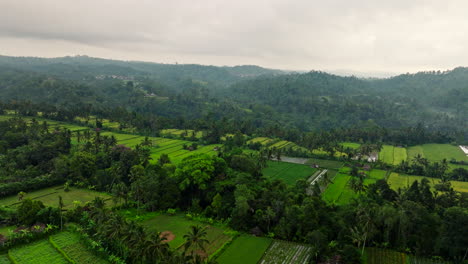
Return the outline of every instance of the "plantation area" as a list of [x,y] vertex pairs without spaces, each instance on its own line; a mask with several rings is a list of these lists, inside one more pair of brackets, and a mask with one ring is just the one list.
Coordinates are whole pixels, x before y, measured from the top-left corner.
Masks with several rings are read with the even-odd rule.
[[[348,204],[353,198],[357,197],[356,191],[353,191],[349,185],[349,181],[351,180],[350,169],[345,167],[338,171],[334,178],[331,178],[331,182],[323,193],[322,198],[329,203],[333,203],[339,205]],[[375,169],[369,172],[365,172],[366,176],[364,179],[364,185],[369,185],[376,182],[378,180],[386,178],[387,172],[385,171]]]
[[311,258],[312,248],[309,246],[292,242],[283,241],[275,240],[271,245],[262,258],[259,263],[262,264],[270,264],[268,263],[277,264],[294,264],[298,263],[303,264],[309,263],[309,259]]
[[366,248],[364,256],[364,263],[369,264],[449,264],[449,262],[438,260],[433,260],[406,254],[401,252],[398,252],[393,250],[377,248]]
[[[51,187],[38,190],[26,193],[22,200],[29,198],[33,200],[38,200],[42,202],[47,206],[58,206],[59,196],[62,197],[65,209],[73,207],[75,202],[78,202],[82,204],[91,201],[96,197],[100,197],[104,199],[108,203],[112,203],[111,196],[107,194],[86,189],[82,189],[71,187],[69,191],[65,191],[63,187],[59,186],[55,187]],[[0,206],[15,206],[21,203],[18,198],[18,196],[11,196],[4,198],[0,199]]]
[[294,185],[298,179],[306,179],[318,170],[307,165],[298,164],[285,162],[275,161],[267,161],[267,167],[262,171],[264,176],[271,179],[279,179],[290,185]]
[[[197,146],[197,148],[193,150],[183,149],[184,145],[188,147],[188,146],[192,146],[193,142],[184,140],[164,138],[160,137],[147,137],[150,142],[150,156],[153,162],[156,162],[162,154],[167,154],[169,157],[172,163],[177,164],[185,158],[192,155],[199,154],[207,154],[211,155],[217,153],[215,149],[220,147],[222,144],[215,144],[203,146]],[[103,136],[114,136],[116,139],[118,144],[124,145],[128,147],[134,147],[144,141],[146,137],[132,134],[127,134],[112,132],[104,132],[100,134]]]
[[240,263],[245,264],[254,264],[258,263],[261,258],[272,242],[272,239],[268,238],[258,237],[247,235],[241,235],[235,239],[221,255],[216,259],[219,264],[236,264]]
[[[439,183],[440,183],[440,179],[424,177],[420,176],[408,175],[392,172],[389,177],[387,183],[388,181],[388,183],[392,189],[397,190],[400,188],[404,188],[409,187],[415,180],[420,181],[424,178],[428,179],[430,183],[431,186],[433,186]],[[454,181],[450,181],[454,190],[460,192],[468,192],[468,182]]]
[[142,225],[150,231],[170,232],[172,238],[168,243],[173,248],[179,248],[185,241],[183,236],[189,232],[192,225],[200,225],[206,227],[207,234],[206,238],[211,243],[204,247],[208,256],[214,253],[221,247],[232,239],[232,236],[225,233],[228,229],[211,225],[203,224],[197,221],[188,219],[183,215],[172,215],[174,216],[160,214],[142,221]]
[[8,253],[8,254],[13,263],[26,264],[37,264],[48,263],[65,264],[69,263],[65,256],[60,253],[48,240],[44,239],[24,246],[12,249]]

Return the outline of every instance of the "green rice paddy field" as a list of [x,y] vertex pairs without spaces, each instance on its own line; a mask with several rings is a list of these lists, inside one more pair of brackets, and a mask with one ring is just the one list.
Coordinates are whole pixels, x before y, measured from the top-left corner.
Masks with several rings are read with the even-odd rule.
[[[352,176],[348,174],[350,168],[344,168],[339,171],[332,180],[332,183],[330,183],[322,195],[322,198],[329,203],[333,203],[339,205],[343,205],[349,203],[352,199],[357,197],[357,194],[348,186],[349,182]],[[369,185],[381,179],[385,179],[387,175],[387,171],[375,169],[366,173],[367,175],[364,181],[364,185]]]
[[[391,188],[395,190],[399,188],[404,188],[408,187],[415,181],[421,181],[421,180],[426,177],[418,176],[408,175],[392,172],[389,177],[387,181]],[[460,192],[468,192],[468,182],[452,181],[450,181],[454,190]],[[431,186],[433,186],[439,183],[440,181],[439,179],[431,178],[425,178],[429,180]]]
[[277,179],[282,180],[289,185],[294,185],[298,179],[306,179],[318,170],[307,165],[291,163],[278,161],[267,161],[267,167],[263,171],[263,175],[268,178],[273,179]]
[[247,235],[241,235],[235,239],[223,253],[216,259],[219,264],[236,264],[240,263],[245,264],[255,264],[259,262],[265,252],[269,247],[272,242],[272,239],[263,237],[258,237]]
[[[35,200],[39,200],[43,202],[46,206],[52,206],[56,207],[58,204],[58,196],[62,196],[64,204],[64,208],[72,208],[74,205],[74,201],[78,201],[83,204],[89,201],[91,201],[96,197],[100,197],[104,199],[107,203],[111,203],[111,196],[107,194],[94,191],[86,189],[79,189],[71,187],[69,192],[65,192],[63,187],[51,187],[30,192],[26,193],[25,198],[29,198]],[[0,199],[0,206],[15,206],[20,203],[17,196],[11,196],[4,198]]]

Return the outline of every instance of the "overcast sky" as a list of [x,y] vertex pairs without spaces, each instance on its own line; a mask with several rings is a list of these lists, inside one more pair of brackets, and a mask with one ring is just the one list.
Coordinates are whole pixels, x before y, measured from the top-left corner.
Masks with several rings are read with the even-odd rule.
[[129,60],[139,60],[169,63],[191,63],[221,65],[254,64],[272,68],[299,70],[341,70],[361,72],[388,72],[395,73],[437,69],[447,69],[459,66],[468,66],[468,1],[368,0],[270,0],[266,1],[248,0],[160,0],[0,0],[0,55],[52,57],[78,55]]

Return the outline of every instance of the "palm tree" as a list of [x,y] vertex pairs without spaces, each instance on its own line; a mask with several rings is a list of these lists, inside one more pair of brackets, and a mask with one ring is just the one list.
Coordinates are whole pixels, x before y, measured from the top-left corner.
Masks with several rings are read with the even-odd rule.
[[165,244],[166,237],[164,236],[160,236],[162,235],[158,232],[159,233],[153,233],[143,241],[142,246],[142,254],[148,263],[152,261],[153,262],[158,262],[154,260],[159,260],[166,259],[170,253],[168,244],[166,242]]
[[190,248],[190,253],[189,255],[193,258],[191,259],[196,259],[196,254],[194,254],[197,250],[200,251],[205,252],[205,244],[209,244],[209,241],[205,238],[207,234],[206,227],[201,227],[197,225],[198,226],[191,226],[191,230],[186,234],[182,237],[187,241],[182,245],[184,248],[184,255],[186,255]]
[[63,213],[62,213],[64,205],[63,201],[62,196],[59,195],[58,198],[59,198],[59,202],[60,218],[60,225],[62,231],[63,228]]

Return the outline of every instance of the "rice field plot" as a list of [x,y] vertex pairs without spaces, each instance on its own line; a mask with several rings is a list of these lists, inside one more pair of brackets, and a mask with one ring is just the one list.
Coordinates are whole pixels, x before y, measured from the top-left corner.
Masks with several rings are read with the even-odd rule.
[[374,248],[366,248],[365,253],[366,263],[369,264],[406,264],[408,259],[407,260],[408,256],[404,253],[402,253],[395,251],[386,249]]
[[415,146],[409,147],[407,149],[407,158],[410,163],[417,155],[419,155],[422,157],[425,157],[423,149],[421,145],[417,145],[419,146]]
[[20,247],[11,249],[8,253],[10,257],[15,263],[28,264],[41,264],[45,263],[64,264],[69,264],[68,260],[51,245],[48,240],[42,240]]
[[387,171],[384,170],[374,169],[369,172],[367,177],[364,180],[364,184],[367,185],[372,184],[378,181],[378,180],[385,179],[387,175]]
[[394,146],[386,145],[384,145],[382,149],[379,153],[379,159],[385,163],[390,164],[394,164]]
[[393,165],[397,165],[401,163],[402,161],[406,161],[407,159],[407,152],[405,148],[401,147],[394,147],[393,151],[394,155],[393,160]]
[[345,194],[345,196],[342,200],[346,199],[347,196],[353,196],[348,192],[352,192],[347,186],[348,183],[351,178],[351,176],[347,174],[340,171],[335,176],[331,183],[330,183],[326,189],[322,194],[322,198],[327,202],[333,204],[338,204],[343,192],[347,192],[349,194]]
[[420,146],[423,148],[424,156],[430,161],[440,161],[444,159],[451,160],[451,159],[455,159],[459,161],[464,161],[468,162],[468,156],[464,154],[464,152],[457,146],[452,145],[448,144],[425,144]]
[[80,241],[79,235],[69,232],[62,232],[57,234],[56,234],[49,237],[50,243],[61,252],[62,252],[77,264],[82,263],[89,263],[104,264],[109,263],[107,260],[103,259],[87,249]]
[[291,143],[292,142],[281,140],[283,141],[279,141],[269,146],[269,148],[275,148],[280,149]]
[[283,180],[286,184],[290,185],[294,185],[298,179],[306,179],[318,170],[307,165],[291,163],[278,161],[267,161],[267,167],[262,171],[264,176],[271,179],[276,179]]
[[182,237],[189,232],[192,226],[197,225],[206,227],[207,234],[206,239],[208,239],[209,243],[205,248],[206,252],[208,256],[214,253],[226,243],[230,241],[233,237],[224,233],[227,229],[211,225],[204,224],[193,220],[188,219],[182,215],[169,216],[170,215],[162,215],[157,215],[149,219],[143,221],[142,224],[147,230],[161,232],[168,231],[174,234],[174,239],[168,242],[171,248],[179,248],[186,240]]
[[[195,138],[199,139],[200,138],[203,136],[203,131],[197,131],[189,129],[183,130],[185,129],[164,129],[160,131],[161,135],[170,135],[180,137],[188,138],[192,137],[192,134],[195,133]],[[185,137],[184,135],[185,133]]]
[[[59,187],[51,187],[38,190],[26,193],[24,198],[29,198],[35,200],[39,200],[43,202],[47,206],[52,206],[57,207],[59,198],[57,196],[62,196],[63,201],[65,209],[74,207],[74,202],[77,201],[83,204],[87,202],[92,201],[96,197],[100,197],[107,201],[108,205],[111,203],[111,196],[107,194],[94,191],[86,189],[80,189],[72,187],[71,186],[70,191],[66,192],[64,191],[63,187],[57,186]],[[0,205],[7,206],[15,206],[20,204],[17,196],[10,196],[5,198],[0,199]]]
[[254,143],[259,143],[263,145],[265,145],[271,142],[272,141],[274,140],[266,137],[256,137],[258,138],[254,138],[246,142],[249,144]]
[[240,263],[245,264],[254,264],[258,263],[261,258],[272,242],[272,238],[258,237],[247,235],[241,235],[234,240],[229,246],[216,260],[220,264],[236,264]]
[[1,255],[0,256],[0,264],[11,264],[11,261],[9,259],[7,254],[3,254]]
[[407,255],[407,264],[451,264],[451,262],[438,260],[433,260],[421,257],[409,255]]
[[276,240],[272,242],[269,248],[265,253],[259,263],[262,264],[287,264],[289,263],[294,264],[299,263],[303,264],[308,263],[311,257],[312,249],[310,246],[305,245],[292,242]]
[[[433,186],[439,183],[440,183],[440,179],[435,178],[431,178],[419,176],[408,175],[392,172],[389,177],[387,181],[391,188],[395,190],[398,190],[398,188],[404,188],[409,187],[415,180],[420,181],[424,178],[428,179],[430,183],[431,186]],[[468,182],[454,181],[450,181],[454,190],[460,192],[468,192]]]
[[361,144],[352,142],[344,142],[340,143],[340,145],[346,148],[357,149],[361,146]]

